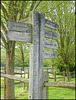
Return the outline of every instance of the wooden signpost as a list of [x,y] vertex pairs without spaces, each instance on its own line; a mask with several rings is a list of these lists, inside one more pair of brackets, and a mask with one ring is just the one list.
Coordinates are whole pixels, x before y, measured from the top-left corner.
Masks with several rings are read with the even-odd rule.
[[58,48],[58,46],[57,42],[46,40],[44,38],[44,46],[45,48],[56,49]]
[[9,40],[14,41],[15,41],[28,42],[29,44],[32,40],[31,39],[31,33],[20,32],[14,31],[9,31],[7,35]]
[[[7,35],[9,40],[14,41],[20,41],[29,42],[30,44],[30,56],[29,77],[29,93],[28,98],[31,99],[41,99],[45,98],[45,99],[49,97],[47,96],[46,98],[44,95],[47,88],[44,89],[44,87],[43,82],[44,84],[43,75],[43,59],[45,58],[49,58],[54,59],[52,58],[57,58],[58,54],[57,56],[57,51],[52,51],[44,50],[44,48],[57,49],[58,47],[58,46],[57,42],[52,41],[48,40],[48,38],[53,39],[58,39],[58,34],[55,32],[51,31],[47,29],[44,28],[47,27],[55,30],[57,30],[58,26],[56,23],[49,21],[51,20],[45,19],[45,15],[44,13],[40,13],[34,10],[34,11],[31,12],[29,18],[29,22],[27,23],[18,22],[8,21],[7,25],[9,30],[8,34]],[[45,90],[44,92],[42,91]],[[30,23],[32,24],[29,24]],[[47,39],[44,39],[45,38]]]
[[58,54],[57,56],[57,51],[52,51],[44,50],[44,58],[57,58]]
[[45,19],[45,27],[46,27],[57,30],[58,26],[57,23],[51,21],[47,19]]
[[12,31],[18,31],[22,32],[31,33],[32,29],[32,25],[27,23],[18,22],[12,21],[8,21],[7,24],[8,29]]
[[[44,39],[44,48],[57,49],[58,47],[58,46],[57,42],[51,41],[47,39],[54,39],[57,40],[58,38],[58,34],[57,33],[52,31],[48,29],[45,29],[45,33],[44,36],[46,39]],[[44,58],[48,58],[52,59],[57,58],[58,54],[57,55],[57,51],[54,51],[44,50]],[[58,26],[57,23],[51,21],[47,19],[45,19],[45,27],[47,27],[52,29],[57,30]]]
[[57,33],[50,30],[45,29],[44,37],[52,39],[58,39],[58,34]]
[[32,26],[31,24],[18,22],[10,21],[7,22],[7,26],[9,30],[9,31],[7,35],[9,40],[14,41],[28,42],[29,42],[33,41],[31,40]]

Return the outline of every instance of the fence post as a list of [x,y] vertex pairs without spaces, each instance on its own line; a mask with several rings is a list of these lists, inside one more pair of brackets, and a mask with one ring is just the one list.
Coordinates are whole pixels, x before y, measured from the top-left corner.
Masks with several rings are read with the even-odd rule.
[[[22,70],[22,77],[25,78],[25,70]],[[25,89],[25,82],[23,82],[23,89]]]
[[[27,83],[27,92],[29,88],[29,83]],[[28,68],[28,80],[29,78],[29,66]]]
[[21,78],[22,76],[22,67],[21,69]]
[[[48,87],[43,86],[43,99],[48,99]],[[43,75],[43,82],[48,82],[49,80],[49,76],[48,72],[44,72]]]
[[75,78],[75,70],[74,72],[74,80]]
[[48,66],[47,68],[47,74],[48,72]]
[[63,76],[65,82],[65,71],[63,71]]
[[[4,76],[4,100],[6,97],[6,78]],[[5,75],[6,73],[6,66],[4,69]]]
[[56,83],[56,70],[54,73],[54,79]]
[[69,83],[71,80],[71,74],[69,70]]
[[28,79],[29,77],[29,66],[28,68]]

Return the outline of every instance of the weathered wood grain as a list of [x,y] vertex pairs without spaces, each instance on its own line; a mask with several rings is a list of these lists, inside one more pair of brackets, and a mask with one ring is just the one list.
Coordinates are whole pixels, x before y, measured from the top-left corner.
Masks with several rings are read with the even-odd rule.
[[39,76],[38,74],[39,80],[39,94],[37,95],[39,95],[38,99],[43,99],[43,97],[45,94],[43,92],[43,66],[44,52],[44,32],[45,18],[45,14],[44,13],[40,13],[39,16],[40,20],[39,21]]
[[30,13],[30,22],[31,22],[33,27],[32,36],[32,43],[30,43],[30,57],[29,72],[29,97],[27,98],[32,99],[38,99],[38,97],[39,91],[38,93],[39,89],[39,80],[38,82],[39,76],[38,78],[39,74],[39,13],[37,11],[33,11],[31,12]]
[[48,40],[45,40],[44,38],[44,48],[57,49],[58,47],[58,46],[57,42],[52,41]]
[[44,86],[49,87],[57,87],[66,88],[75,89],[76,87],[75,88],[75,83],[71,82],[58,81],[56,82],[46,82],[45,81]]
[[3,77],[15,80],[28,83],[29,81],[29,79],[27,79],[19,77],[13,75],[5,74],[1,74],[1,77]]
[[[48,87],[45,87],[43,84],[43,99],[47,99],[46,100],[48,99]],[[46,72],[43,73],[43,78],[44,82],[48,82],[49,80],[49,74]]]
[[58,54],[57,56],[57,51],[52,51],[44,50],[44,58],[57,58]]
[[28,43],[32,42],[31,38],[31,34],[29,33],[21,32],[9,31],[7,35],[9,40],[14,41],[15,41],[28,42]]
[[22,19],[18,22],[26,23],[29,23],[29,17]]
[[57,23],[51,21],[47,19],[45,19],[45,27],[51,28],[57,30],[58,26]]
[[52,30],[45,29],[45,32],[44,37],[52,39],[56,39],[57,41],[58,37],[58,33],[56,32],[50,31]]
[[28,23],[17,22],[13,21],[8,21],[7,24],[8,29],[12,31],[19,31],[29,33],[33,32],[32,31],[32,25]]

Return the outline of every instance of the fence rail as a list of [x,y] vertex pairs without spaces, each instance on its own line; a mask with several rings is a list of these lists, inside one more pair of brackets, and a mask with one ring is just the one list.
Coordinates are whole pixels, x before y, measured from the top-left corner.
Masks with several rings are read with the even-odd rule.
[[[56,79],[63,78],[64,82],[65,80],[66,75],[65,77],[66,72],[65,71],[61,72],[55,72],[57,71],[51,72],[48,71],[49,74],[53,74],[54,77],[49,77],[49,79],[54,79],[56,82]],[[72,80],[70,79],[74,77],[75,78],[75,71],[73,72],[69,72],[70,81]],[[64,76],[58,76],[56,75],[60,73],[64,74],[62,75]],[[74,75],[71,76],[71,73],[74,73]]]
[[[75,83],[71,82],[65,82],[65,74],[66,72],[65,71],[61,72],[55,72],[57,71],[52,72],[50,71],[51,67],[47,68],[49,67],[42,68],[45,70],[43,70],[45,74],[46,72],[48,76],[46,78],[46,74],[44,77],[45,77],[44,80],[45,78],[44,83],[44,93],[46,96],[47,97],[48,97],[48,93],[45,92],[48,91],[48,87],[59,87],[63,88],[76,89],[75,85],[76,85]],[[23,89],[24,89],[26,85],[27,87],[27,92],[28,90],[28,85],[29,84],[25,85],[25,81],[27,83],[29,83],[29,79],[26,79],[25,80],[25,76],[24,78],[25,74],[29,74],[29,68],[25,68],[24,72],[22,74],[22,68],[15,68],[15,71],[21,71],[19,72],[14,72],[14,75],[8,75],[10,74],[5,74],[5,71],[3,67],[2,69],[4,72],[2,73],[1,71],[1,77],[4,77],[4,80],[7,78],[19,81],[21,82],[15,82],[14,85],[18,84],[23,83]],[[69,76],[70,74],[70,80],[72,77],[76,77],[74,76],[75,74],[75,72],[76,71],[72,72],[68,72],[70,73]],[[24,76],[23,77],[19,77],[15,76],[15,74],[18,74],[22,76],[23,74]],[[58,81],[55,79],[60,79],[58,78],[63,78],[63,81]],[[54,79],[55,82],[49,82],[49,79]],[[4,81],[4,85],[0,86],[0,87],[5,89],[6,87],[5,88],[5,83]],[[64,75],[60,77],[61,76],[58,76],[56,75],[60,73],[61,73]],[[54,75],[52,76],[54,77],[50,77],[50,74]],[[74,75],[71,76],[71,74],[72,74],[74,73]],[[27,77],[29,78],[29,76]]]
[[[53,72],[49,70],[53,68],[51,67],[43,67],[43,71],[45,71],[49,73],[49,74],[53,74],[55,76],[53,77],[49,77],[49,79],[54,79],[56,82],[56,79],[61,78],[63,78],[64,82],[65,80],[66,75],[65,77],[66,72],[65,71],[61,72],[57,72],[55,71]],[[25,67],[24,70],[23,74],[22,71],[22,67],[14,67],[14,76],[16,74],[20,74],[21,76],[24,75],[24,77],[26,73],[27,74],[29,75],[29,67]],[[70,82],[71,80],[71,78],[75,77],[75,71],[73,72],[69,72],[70,74],[69,73],[70,77]],[[4,69],[6,67],[1,67],[1,70],[4,70],[0,72],[3,74],[5,74]],[[59,74],[62,73],[63,75],[64,76],[60,77],[61,76],[57,77],[57,74]],[[74,75],[70,75],[73,74],[74,73]],[[28,77],[29,79],[29,76]]]
[[29,81],[29,79],[27,79],[19,77],[13,75],[5,74],[1,74],[1,77],[3,77],[15,80],[28,83]]
[[44,86],[47,87],[59,87],[66,88],[75,89],[76,87],[75,86],[76,84],[72,82],[67,82],[60,81],[56,82],[44,82]]

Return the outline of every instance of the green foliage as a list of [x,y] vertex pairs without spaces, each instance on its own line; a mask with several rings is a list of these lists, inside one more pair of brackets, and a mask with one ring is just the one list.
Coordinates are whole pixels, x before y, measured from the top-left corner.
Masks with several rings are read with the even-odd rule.
[[51,60],[49,59],[44,59],[44,65],[42,66],[47,67],[51,67]]
[[46,1],[48,2],[42,1],[37,9],[39,11],[44,12],[47,19],[51,19],[50,20],[55,22],[59,25],[58,28],[57,32],[59,37],[58,38],[57,43],[58,41],[58,50],[57,48],[58,58],[54,60],[53,59],[53,63],[51,59],[52,64],[58,66],[58,69],[59,67],[60,71],[65,70],[67,64],[68,65],[70,66],[68,67],[75,67],[75,46],[74,48],[75,42],[75,12],[74,14],[75,10],[75,2],[73,1]]
[[[17,67],[22,66],[22,63],[24,59],[24,66],[29,66],[29,44],[24,42],[23,43],[19,42],[16,42],[15,51],[15,66]],[[23,60],[22,57],[22,53],[23,51]],[[22,49],[22,52],[21,51]]]
[[[20,21],[21,19],[25,19],[24,18],[29,16],[29,12],[33,9],[35,9],[39,12],[41,12],[45,13],[45,17],[50,20],[57,23],[59,25],[58,28],[57,32],[59,37],[58,36],[58,40],[54,40],[58,42],[58,50],[57,48],[58,58],[56,59],[44,59],[44,66],[53,66],[51,65],[57,66],[57,68],[61,71],[65,70],[66,68],[66,62],[69,66],[70,68],[70,72],[75,66],[75,12],[74,14],[75,10],[75,2],[73,1],[40,1],[42,2],[38,1],[11,1],[13,2],[9,1],[1,1],[1,22],[2,26],[1,24],[3,34],[2,39],[3,42],[2,43],[4,47],[5,47],[8,40],[6,35],[7,33],[7,27],[6,22],[11,19],[12,20],[16,21]],[[23,43],[18,42],[20,43],[15,45],[17,46],[17,47],[15,51],[15,66],[22,66],[22,58],[19,45],[22,45],[23,48],[24,44],[23,46],[24,43]],[[24,64],[25,66],[29,66],[29,49],[25,49],[27,48],[25,46],[24,55]],[[2,54],[4,53],[2,52],[1,62],[4,67],[5,63],[5,57],[2,56],[6,54]],[[53,31],[55,31],[54,29]],[[49,50],[48,48],[47,50]],[[52,50],[51,48],[50,50]]]
[[[8,40],[7,34],[8,30],[7,25],[7,21],[10,20],[19,22],[20,20],[25,18],[29,16],[29,12],[32,10],[34,9],[32,8],[37,8],[37,7],[40,2],[41,1],[1,1],[1,42],[3,47],[5,47],[6,51],[10,53],[13,53],[13,54],[10,54],[10,56],[13,55],[14,57],[14,53],[15,48],[14,49],[15,42],[11,41]],[[19,56],[21,55],[17,56],[19,55],[15,55],[18,57],[15,57],[19,59],[17,61],[16,59],[15,65],[18,66],[22,66],[22,61],[24,61],[25,62],[25,66],[28,66],[29,61],[28,63],[29,56],[27,56],[28,54],[28,50],[26,48],[26,52],[27,54],[24,54],[25,58],[26,58],[25,61],[23,60],[24,59]],[[6,65],[5,64],[3,61],[3,58],[2,59],[2,66]],[[23,45],[22,42],[21,44]],[[1,56],[3,57],[3,55]]]
[[1,48],[1,66],[5,66],[6,62],[6,53],[4,48]]

